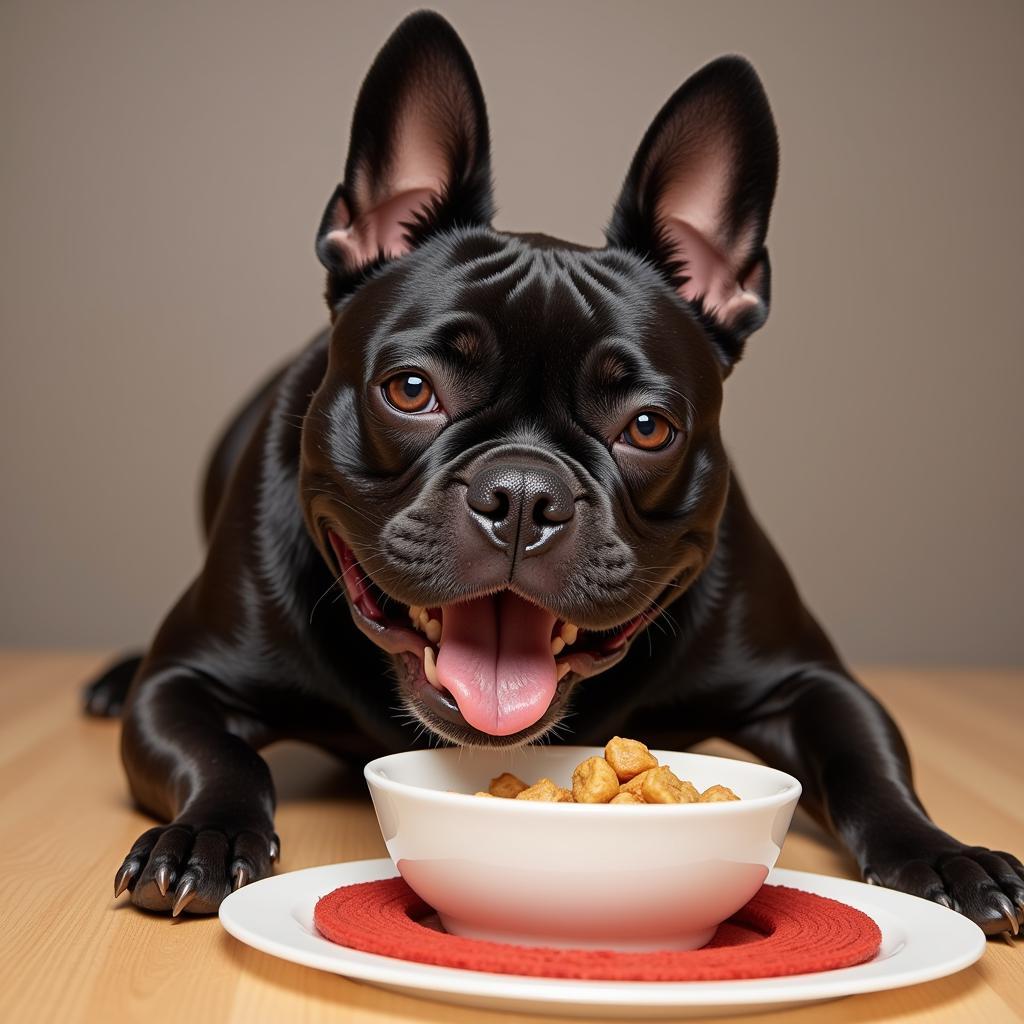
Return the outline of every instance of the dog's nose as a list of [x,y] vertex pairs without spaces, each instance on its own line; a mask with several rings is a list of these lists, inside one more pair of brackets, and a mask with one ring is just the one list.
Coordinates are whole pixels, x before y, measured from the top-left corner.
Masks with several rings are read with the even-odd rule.
[[575,502],[570,485],[554,470],[540,465],[517,461],[483,467],[469,481],[466,499],[473,517],[496,546],[508,549],[513,548],[524,557],[540,554],[561,537],[574,516]]

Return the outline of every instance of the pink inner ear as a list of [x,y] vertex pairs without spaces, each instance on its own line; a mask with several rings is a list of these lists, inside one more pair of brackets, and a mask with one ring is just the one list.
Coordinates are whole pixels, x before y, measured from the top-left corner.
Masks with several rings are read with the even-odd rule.
[[675,254],[685,262],[684,274],[690,279],[678,289],[687,300],[700,300],[705,311],[715,319],[728,326],[745,312],[760,305],[763,300],[756,290],[761,278],[761,263],[757,264],[744,281],[739,281],[731,260],[713,245],[704,234],[685,221],[674,218],[663,223],[663,229],[672,243]]
[[357,267],[373,261],[382,254],[387,258],[396,258],[408,252],[411,247],[402,224],[411,222],[417,214],[443,193],[450,173],[446,156],[429,110],[412,103],[396,127],[392,157],[386,172],[373,179],[367,167],[358,168],[350,184],[355,216],[341,201],[335,208],[335,226],[325,238],[341,250],[349,267]]
[[[689,279],[679,290],[687,300],[701,300],[705,311],[726,325],[761,302],[760,295],[744,286],[757,287],[749,274],[746,281],[738,281],[738,271],[748,261],[755,234],[753,225],[745,226],[734,239],[727,236],[726,210],[735,163],[728,138],[721,136],[707,141],[700,153],[690,155],[681,168],[674,167],[669,171],[670,183],[658,200],[655,217],[672,246],[674,256],[685,263],[684,273]],[[670,155],[665,154],[670,164],[675,163]]]
[[429,204],[438,193],[438,187],[421,187],[401,192],[363,213],[353,223],[346,205],[340,200],[335,209],[337,222],[344,218],[349,222],[333,229],[326,235],[326,240],[342,252],[347,266],[356,267],[370,263],[382,254],[387,258],[395,258],[408,253],[410,246],[402,224],[411,222],[417,213]]

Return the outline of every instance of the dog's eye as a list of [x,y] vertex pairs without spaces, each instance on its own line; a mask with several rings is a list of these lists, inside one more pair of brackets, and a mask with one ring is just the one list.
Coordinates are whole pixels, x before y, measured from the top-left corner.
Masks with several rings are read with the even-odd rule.
[[634,447],[648,451],[656,451],[667,447],[675,437],[675,430],[665,417],[655,412],[645,411],[635,416],[621,436],[620,440]]
[[406,413],[419,413],[435,411],[438,407],[437,398],[429,381],[423,376],[417,373],[400,373],[387,380],[382,389],[386,399],[394,408]]

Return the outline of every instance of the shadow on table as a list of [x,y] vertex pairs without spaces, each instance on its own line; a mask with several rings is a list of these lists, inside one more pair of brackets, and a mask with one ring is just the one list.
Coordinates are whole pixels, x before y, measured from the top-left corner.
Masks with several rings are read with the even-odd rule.
[[284,741],[272,745],[261,752],[271,769],[279,802],[328,798],[369,797],[361,768],[350,766],[321,749],[302,743]]

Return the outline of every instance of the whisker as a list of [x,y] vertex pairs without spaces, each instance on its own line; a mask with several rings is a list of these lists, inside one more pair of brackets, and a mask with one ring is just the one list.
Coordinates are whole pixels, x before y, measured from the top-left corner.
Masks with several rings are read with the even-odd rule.
[[[312,624],[314,615],[321,602],[330,592],[336,586],[342,583],[342,577],[338,575],[320,596],[314,604],[310,612],[308,624]],[[344,593],[343,588],[341,593]]]

